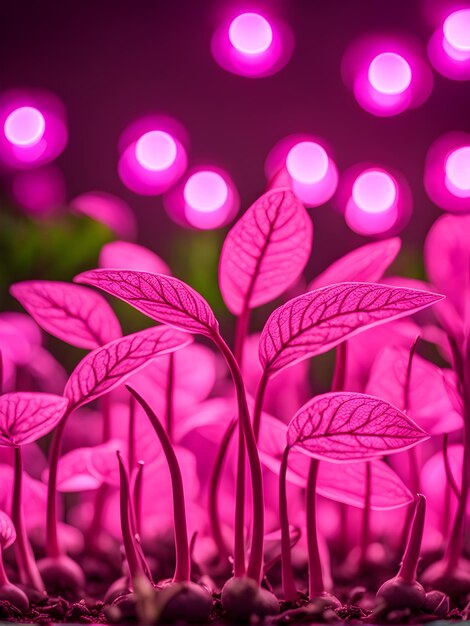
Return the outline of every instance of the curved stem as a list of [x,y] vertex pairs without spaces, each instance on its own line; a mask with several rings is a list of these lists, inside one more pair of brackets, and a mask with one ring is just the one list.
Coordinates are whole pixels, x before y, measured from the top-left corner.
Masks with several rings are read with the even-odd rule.
[[135,542],[135,538],[131,527],[129,506],[130,502],[129,487],[129,480],[119,451],[116,452],[119,461],[120,481],[120,509],[121,527],[124,546],[130,574],[132,580],[144,576],[140,558],[138,552]]
[[19,446],[14,449],[14,485],[12,507],[12,518],[17,534],[17,540],[15,544],[15,549],[17,557],[18,567],[21,582],[42,593],[46,590],[36,563],[30,543],[26,533],[24,518],[22,495],[23,471],[23,465],[21,449]]
[[219,447],[210,479],[209,492],[209,518],[212,535],[216,545],[219,555],[224,558],[228,558],[230,551],[226,543],[222,533],[218,508],[218,497],[219,489],[226,453],[237,424],[237,420],[235,418],[229,425],[223,436]]
[[238,315],[236,322],[235,334],[234,349],[234,355],[241,369],[243,357],[244,344],[248,333],[250,317],[250,309],[244,305],[243,311]]
[[92,551],[96,549],[99,545],[99,540],[102,533],[102,523],[107,497],[109,493],[109,487],[106,483],[101,484],[96,493],[94,501],[93,515],[88,529],[86,535],[86,541],[88,549]]
[[259,381],[256,393],[254,410],[253,421],[253,430],[256,441],[258,441],[261,424],[261,420],[264,398],[266,390],[267,385],[269,381],[269,377],[264,370]]
[[309,587],[309,596],[311,601],[317,596],[324,592],[324,587],[317,533],[316,512],[316,489],[319,461],[313,458],[310,463],[306,491],[306,524],[308,557]]
[[129,414],[128,437],[128,470],[130,476],[134,470],[136,462],[135,445],[135,423],[136,401],[134,397],[131,394],[129,397]]
[[234,576],[239,577],[244,576],[246,572],[245,553],[245,491],[246,469],[245,439],[243,429],[240,425],[238,432],[237,472],[236,481],[235,519],[234,526],[234,557],[233,562],[234,568]]
[[338,391],[342,391],[344,389],[346,377],[347,367],[347,343],[348,342],[344,341],[336,346],[336,359],[335,366],[331,388],[332,392]]
[[360,562],[359,566],[361,571],[363,571],[366,565],[370,534],[370,515],[371,493],[371,463],[366,461],[366,483],[365,498],[361,539],[361,549]]
[[259,583],[261,579],[264,554],[264,503],[262,470],[255,437],[253,431],[248,409],[244,385],[238,364],[230,350],[220,335],[214,334],[212,338],[224,357],[231,373],[236,390],[238,404],[240,427],[244,435],[250,467],[252,484],[253,522],[251,549],[247,572],[247,576]]
[[288,513],[287,492],[286,477],[288,465],[288,458],[290,447],[285,447],[283,454],[280,468],[279,481],[279,510],[281,534],[281,556],[282,578],[282,587],[285,601],[292,601],[296,599],[297,593],[292,567],[290,534],[289,525]]
[[146,413],[159,439],[166,458],[171,477],[173,497],[174,529],[176,552],[176,566],[173,578],[174,582],[186,582],[190,580],[190,560],[187,529],[184,490],[181,472],[177,458],[165,429],[151,408],[143,398],[131,387],[126,385],[129,392],[135,397]]
[[134,506],[135,520],[136,532],[141,536],[141,526],[142,484],[143,471],[144,465],[144,461],[139,461],[135,478],[134,487]]
[[460,491],[454,478],[450,464],[448,453],[448,433],[444,433],[443,438],[443,458],[445,471],[446,475],[447,483],[449,487],[453,492],[457,499],[461,498],[460,497]]
[[424,526],[426,507],[426,499],[423,495],[418,494],[410,533],[401,565],[398,574],[402,578],[408,582],[415,582],[416,578],[420,554]]
[[57,471],[62,447],[63,435],[65,426],[71,411],[67,411],[53,434],[49,455],[49,472],[47,502],[46,527],[46,553],[48,557],[55,558],[62,555],[63,551],[59,544],[58,538],[57,491]]
[[166,429],[168,436],[171,442],[173,435],[173,402],[174,380],[174,353],[170,353],[169,358],[167,378],[166,395]]

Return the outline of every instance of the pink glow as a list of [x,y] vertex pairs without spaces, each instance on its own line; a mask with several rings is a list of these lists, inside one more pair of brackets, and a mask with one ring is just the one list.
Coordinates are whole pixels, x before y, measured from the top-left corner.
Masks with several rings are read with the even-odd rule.
[[104,224],[109,228],[119,237],[123,239],[135,239],[137,228],[135,217],[130,207],[121,199],[106,193],[100,192],[89,192],[80,195],[71,202],[71,206],[74,212],[84,215]]
[[435,30],[428,44],[428,56],[435,69],[443,75],[454,80],[470,80],[470,7],[455,10],[451,14],[434,16]]
[[375,35],[362,38],[351,45],[344,56],[342,66],[343,78],[346,84],[353,92],[358,103],[367,111],[378,116],[391,116],[399,114],[409,108],[414,108],[422,104],[430,95],[433,83],[432,74],[427,65],[422,52],[420,43],[408,38]]
[[448,156],[445,163],[446,177],[446,185],[450,192],[460,197],[470,197],[470,146],[464,146],[451,152]]
[[184,186],[183,194],[185,201],[190,208],[203,213],[214,212],[220,209],[226,203],[228,196],[228,187],[223,177],[218,173],[211,171],[200,171],[189,177]]
[[146,133],[136,141],[135,148],[136,158],[140,165],[144,168],[151,171],[159,171],[166,170],[172,166],[176,159],[177,155],[177,147],[175,142],[169,134],[163,131],[156,130]]
[[65,114],[61,103],[53,95],[43,92],[33,92],[11,91],[3,94],[0,98],[0,151],[0,161],[9,168],[26,169],[39,166],[54,160],[63,150],[67,141],[67,132],[65,124]]
[[396,172],[372,165],[366,166],[362,164],[349,169],[343,174],[339,189],[337,198],[339,209],[344,213],[347,224],[353,231],[363,235],[396,234],[402,229],[410,217],[412,208],[412,201],[409,187],[402,175]]
[[265,16],[252,12],[248,12],[235,15],[226,12],[212,38],[211,45],[212,54],[218,64],[227,71],[249,77],[256,78],[271,75],[277,72],[285,66],[291,56],[293,48],[293,37],[289,28],[282,22],[274,16]]
[[392,177],[383,170],[375,169],[364,171],[355,181],[352,190],[352,199],[359,209],[367,213],[383,213],[390,209],[396,202],[397,192],[396,184]]
[[26,212],[39,217],[44,217],[53,214],[56,210],[65,205],[66,197],[66,186],[64,177],[61,171],[55,166],[47,166],[36,170],[19,172],[13,177],[11,193],[14,199]]
[[177,121],[165,116],[154,115],[135,121],[125,130],[119,141],[120,159],[118,165],[118,172],[122,181],[129,189],[141,195],[159,195],[168,190],[183,174],[187,166],[187,152],[188,140],[187,133]]
[[442,136],[432,144],[428,151],[425,165],[424,184],[427,192],[432,201],[445,210],[453,212],[470,212],[470,135],[462,132],[453,132]]
[[28,147],[37,144],[43,137],[45,130],[45,121],[41,112],[37,108],[26,106],[14,110],[8,116],[4,124],[4,132],[6,137],[9,142],[16,146],[23,147]]
[[321,206],[333,196],[338,182],[338,175],[336,166],[330,155],[330,149],[322,139],[308,135],[294,135],[285,138],[278,142],[270,152],[266,160],[265,169],[269,182],[269,188],[286,186],[290,187],[304,204],[309,207]]
[[164,205],[171,218],[179,224],[192,226],[201,229],[207,229],[218,228],[228,223],[239,210],[239,196],[234,184],[229,175],[219,168],[210,167],[210,168],[201,167],[191,171],[187,177],[164,197]]
[[382,93],[388,95],[394,95],[403,93],[411,85],[412,75],[411,69],[407,61],[401,56],[392,52],[387,52],[380,54],[374,58],[369,66],[368,73],[368,78],[373,88]]

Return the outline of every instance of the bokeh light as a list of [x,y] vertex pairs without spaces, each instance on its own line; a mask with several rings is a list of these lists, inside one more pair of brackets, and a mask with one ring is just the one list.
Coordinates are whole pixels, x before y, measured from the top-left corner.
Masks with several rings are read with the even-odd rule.
[[121,239],[136,239],[137,227],[135,216],[131,209],[124,201],[117,197],[107,193],[95,191],[82,194],[73,199],[70,205],[73,211],[78,214],[84,215],[94,220],[103,224],[113,232]]
[[67,142],[67,133],[64,108],[57,98],[51,94],[43,91],[15,91],[4,92],[0,97],[0,162],[8,169],[31,169],[48,163],[55,159],[63,150]]
[[433,202],[446,211],[466,213],[470,212],[470,134],[461,132],[453,132],[444,135],[437,139],[428,150],[425,166],[424,183],[427,193]]
[[358,234],[371,236],[375,235],[394,234],[400,232],[407,222],[411,214],[412,206],[412,200],[409,187],[403,176],[398,172],[371,164],[358,164],[342,174],[337,196],[338,209],[342,212],[349,227]]
[[441,17],[441,22],[436,28],[428,44],[428,53],[430,61],[436,70],[446,77],[456,80],[470,80],[470,8],[463,8]]
[[358,176],[354,182],[352,189],[352,199],[359,209],[367,213],[382,213],[389,210],[396,203],[397,191],[396,184],[392,176],[383,170],[379,169],[368,169]]
[[166,116],[154,115],[135,121],[125,130],[119,142],[120,157],[118,165],[118,172],[122,181],[129,189],[141,195],[160,195],[167,191],[183,174],[187,166],[187,152],[188,140],[187,133],[180,124],[173,119]]
[[221,17],[219,26],[214,33],[211,42],[211,50],[214,58],[221,67],[229,72],[253,78],[258,78],[274,74],[284,67],[290,58],[293,50],[293,38],[292,33],[285,23],[275,16],[271,15],[267,16],[256,12],[247,12],[235,14],[229,10]]
[[36,108],[29,106],[24,106],[16,109],[9,114],[4,123],[4,132],[7,139],[10,143],[16,146],[25,147],[32,146],[38,143],[43,137],[45,130],[45,121],[41,112]]
[[166,170],[172,166],[176,159],[177,155],[177,147],[173,138],[167,132],[157,130],[148,132],[141,136],[137,141],[135,147],[136,158],[140,165],[144,168],[151,171],[159,171]]
[[433,82],[432,74],[426,62],[420,43],[412,39],[399,36],[375,35],[361,38],[350,46],[343,57],[342,70],[344,82],[352,90],[359,105],[370,113],[379,116],[393,116],[420,105],[428,98],[432,90]]
[[269,182],[269,188],[289,186],[307,207],[314,207],[322,205],[332,197],[337,187],[338,175],[336,166],[330,155],[330,149],[321,138],[308,135],[291,135],[278,142],[270,152],[266,160],[265,169]]
[[164,204],[168,213],[173,220],[181,225],[190,226],[200,229],[210,229],[222,227],[233,219],[239,209],[239,195],[233,182],[228,173],[220,168],[202,166],[189,172],[185,179],[167,193],[164,198]]
[[384,94],[391,95],[395,95],[403,93],[411,85],[412,75],[411,69],[407,61],[401,55],[391,52],[386,52],[376,56],[371,62],[368,69],[368,79],[373,88]]
[[271,45],[273,40],[273,32],[269,23],[263,16],[256,13],[244,13],[234,18],[229,27],[229,38],[231,43],[235,49],[244,54],[251,55],[256,55],[266,52]]
[[35,217],[48,217],[53,214],[59,209],[65,206],[66,196],[66,186],[64,177],[61,171],[55,165],[49,165],[32,170],[17,172],[12,180],[11,194],[16,203],[26,212]]

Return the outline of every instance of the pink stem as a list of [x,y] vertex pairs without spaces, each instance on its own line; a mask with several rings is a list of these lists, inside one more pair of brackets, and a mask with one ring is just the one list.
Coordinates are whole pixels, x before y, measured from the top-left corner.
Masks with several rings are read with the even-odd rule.
[[129,487],[129,480],[119,451],[116,452],[119,461],[120,481],[120,513],[122,534],[125,552],[130,574],[132,580],[145,576],[142,567],[130,521],[130,515],[129,506],[130,502]]
[[258,441],[260,432],[262,412],[265,393],[269,381],[269,377],[264,370],[259,381],[256,393],[254,410],[253,421],[253,428],[255,440]]
[[171,442],[173,435],[173,402],[174,380],[174,353],[170,353],[169,358],[167,378],[166,395],[166,429],[168,436]]
[[[261,579],[264,554],[264,503],[262,470],[255,437],[253,431],[246,399],[245,389],[241,373],[236,360],[227,345],[219,334],[214,334],[212,338],[224,357],[230,370],[235,385],[238,403],[240,427],[245,438],[251,474],[252,486],[253,525],[250,557],[247,570],[247,576],[259,583]],[[236,520],[241,518],[236,513]]]
[[159,439],[168,464],[171,477],[173,496],[174,529],[176,552],[176,566],[173,578],[174,582],[186,582],[190,580],[190,560],[187,529],[184,490],[181,472],[177,458],[169,438],[165,429],[151,408],[141,396],[132,388],[132,387],[125,385],[129,392],[135,397],[146,413]]
[[415,582],[416,578],[420,554],[424,526],[426,507],[426,498],[422,495],[418,493],[415,507],[415,511],[410,534],[399,571],[398,576],[409,582]]
[[46,590],[41,576],[37,566],[29,540],[27,536],[25,527],[22,494],[23,472],[23,465],[21,449],[19,446],[14,449],[14,484],[12,508],[12,518],[17,534],[17,540],[15,546],[20,577],[21,582],[42,593]]
[[49,472],[47,502],[46,527],[46,553],[48,557],[56,558],[62,555],[63,551],[59,544],[57,527],[58,523],[57,506],[57,475],[58,465],[61,453],[64,430],[70,411],[69,409],[65,414],[61,421],[58,425],[53,434],[51,446],[49,454]]
[[345,341],[336,346],[336,360],[332,383],[331,387],[331,391],[342,391],[344,388],[346,378],[347,366],[347,342]]
[[280,468],[279,481],[279,510],[281,533],[281,554],[282,582],[284,598],[287,601],[294,601],[297,596],[297,591],[292,567],[290,534],[288,514],[287,492],[286,477],[288,465],[288,458],[290,447],[285,447],[283,454]]
[[316,597],[324,592],[324,586],[319,549],[317,532],[316,511],[316,486],[319,462],[317,459],[312,459],[310,463],[309,471],[306,490],[306,524],[308,557],[309,587],[309,596],[311,601]]
[[460,491],[455,481],[450,464],[448,453],[448,433],[444,433],[443,440],[443,458],[446,476],[448,486],[449,486],[458,500],[460,497]]
[[218,497],[219,489],[226,453],[236,426],[238,421],[235,419],[229,425],[223,436],[219,447],[210,479],[209,494],[209,518],[211,527],[211,531],[219,554],[222,558],[228,558],[230,552],[222,533],[218,508]]
[[135,422],[136,402],[134,397],[131,394],[129,397],[129,416],[128,439],[128,467],[129,475],[132,475],[135,467],[136,462],[135,445]]
[[134,504],[135,520],[136,532],[141,536],[141,520],[142,498],[142,482],[144,463],[143,461],[139,461],[134,484]]
[[237,318],[236,325],[235,334],[234,351],[234,355],[240,367],[242,366],[243,352],[245,342],[248,332],[250,317],[250,309],[246,306],[244,306],[243,310]]
[[366,565],[370,536],[370,514],[371,492],[371,466],[370,462],[366,462],[366,483],[365,498],[362,529],[361,542],[360,570],[363,571]]

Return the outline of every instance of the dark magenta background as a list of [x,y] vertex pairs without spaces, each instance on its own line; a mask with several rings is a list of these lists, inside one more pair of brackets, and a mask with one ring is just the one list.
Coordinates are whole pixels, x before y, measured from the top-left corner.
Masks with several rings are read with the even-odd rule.
[[[341,80],[340,67],[342,55],[350,42],[363,33],[383,31],[409,32],[420,39],[424,47],[433,29],[426,15],[444,2],[408,0],[292,0],[265,4],[289,23],[295,35],[295,51],[287,67],[273,77],[252,80],[226,73],[214,61],[210,52],[210,39],[225,3],[205,0],[145,0],[122,2],[115,0],[54,0],[39,2],[23,0],[3,0],[0,4],[0,90],[17,87],[43,87],[59,95],[68,110],[69,144],[58,162],[66,177],[69,196],[95,189],[112,192],[126,199],[137,213],[141,242],[163,253],[168,230],[177,228],[164,213],[161,198],[140,197],[125,189],[117,175],[117,141],[124,127],[136,118],[153,111],[174,115],[187,128],[191,140],[190,159],[192,163],[210,162],[228,169],[238,188],[245,208],[265,189],[264,159],[276,141],[291,133],[304,132],[322,135],[331,144],[340,171],[360,161],[375,161],[401,170],[411,185],[415,212],[403,235],[406,242],[420,248],[426,231],[440,212],[426,196],[422,181],[425,152],[434,139],[450,130],[470,130],[470,84],[451,81],[435,74],[434,91],[422,107],[393,118],[377,118],[361,110]],[[317,233],[312,263],[315,270],[364,240],[350,232],[339,215],[328,205],[312,211]]]

